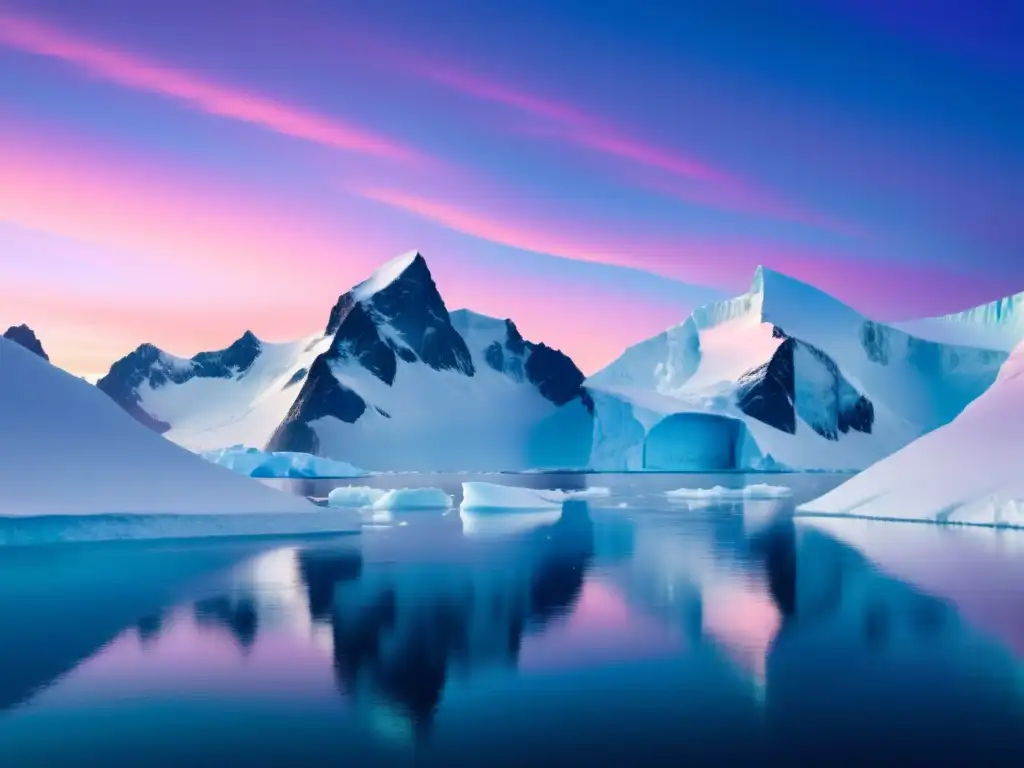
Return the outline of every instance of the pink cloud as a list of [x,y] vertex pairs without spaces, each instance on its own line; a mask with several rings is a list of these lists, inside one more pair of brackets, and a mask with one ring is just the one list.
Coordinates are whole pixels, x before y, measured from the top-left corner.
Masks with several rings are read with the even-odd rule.
[[394,58],[407,66],[418,76],[470,96],[502,105],[565,125],[575,130],[565,138],[591,149],[684,177],[706,182],[718,183],[731,182],[733,178],[729,174],[702,161],[673,151],[648,145],[620,133],[600,120],[570,105],[523,92],[460,70],[434,65],[404,54]]
[[[806,281],[878,319],[897,319],[952,311],[988,301],[1006,292],[999,277],[970,276],[935,267],[877,259],[868,260],[843,253],[786,244],[736,238],[624,239],[612,232],[595,232],[571,238],[554,232],[573,231],[571,223],[531,223],[528,216],[526,223],[481,213],[451,203],[396,190],[366,189],[353,192],[456,231],[501,245],[572,260],[636,268],[676,280],[739,292],[747,288],[758,265],[763,265]],[[904,308],[904,317],[893,317],[893,307]]]
[[570,241],[545,231],[487,216],[453,204],[394,189],[360,189],[352,191],[359,196],[401,210],[442,225],[450,229],[498,244],[536,253],[595,263],[644,267],[624,253]]
[[239,283],[250,281],[267,284],[266,274],[313,285],[320,277],[295,270],[288,260],[338,265],[337,243],[344,241],[347,229],[333,221],[318,221],[315,215],[283,199],[264,197],[250,189],[175,168],[160,166],[105,147],[63,141],[60,137],[33,133],[30,126],[16,132],[6,125],[0,131],[0,221],[110,247],[91,251],[107,255],[103,267],[117,268],[128,252],[136,260],[149,261],[182,273],[230,278]]
[[363,43],[358,46],[368,55],[418,77],[470,97],[507,107],[543,121],[545,125],[528,129],[524,132],[557,139],[609,157],[625,161],[655,174],[628,174],[628,180],[636,185],[686,202],[729,211],[752,213],[834,231],[846,235],[860,235],[854,228],[834,218],[806,210],[766,192],[742,177],[699,158],[628,135],[606,121],[570,104],[543,97],[405,52],[392,51]]
[[0,44],[22,51],[59,60],[77,67],[92,76],[129,88],[175,99],[205,113],[256,125],[281,134],[337,149],[405,162],[425,161],[416,151],[374,134],[349,125],[339,120],[206,80],[197,75],[157,64],[65,33],[42,23],[0,13]]

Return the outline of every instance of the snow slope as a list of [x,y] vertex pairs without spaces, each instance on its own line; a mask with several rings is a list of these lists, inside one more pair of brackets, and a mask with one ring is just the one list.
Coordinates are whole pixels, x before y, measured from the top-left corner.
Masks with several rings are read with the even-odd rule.
[[1024,526],[1024,475],[1021,458],[1021,436],[1024,432],[1024,347],[1022,343],[1003,366],[994,385],[970,405],[952,422],[922,437],[823,496],[800,507],[803,512],[865,516],[870,517],[1005,526]]
[[1009,352],[1024,340],[1024,291],[1010,296],[957,313],[936,317],[919,319],[897,324],[899,329],[923,338],[945,343],[970,345],[983,348]]
[[728,469],[734,467],[844,469],[860,469],[952,419],[991,384],[1005,355],[996,351],[927,342],[871,320],[808,284],[760,267],[748,294],[699,308],[683,323],[626,350],[620,358],[584,382],[595,411],[591,466],[598,469]]
[[193,450],[208,451],[239,444],[264,446],[293,403],[305,375],[316,356],[329,347],[331,339],[323,333],[288,343],[266,343],[248,332],[228,348],[214,352],[202,352],[190,359],[177,358],[147,343],[113,365],[110,372],[97,382],[97,386],[143,423],[162,433],[169,439]]
[[208,462],[139,425],[95,387],[51,365],[12,342],[0,340],[0,517],[110,515],[245,515],[289,513],[299,520],[317,518],[319,509],[304,499],[280,493]]
[[339,299],[327,328],[334,334],[328,349],[314,360],[296,401],[269,443],[270,449],[307,452],[348,461],[370,470],[516,470],[537,466],[535,433],[539,425],[569,401],[582,402],[582,375],[570,359],[556,350],[524,340],[513,323],[463,310],[449,314],[421,254],[412,253],[391,261]]

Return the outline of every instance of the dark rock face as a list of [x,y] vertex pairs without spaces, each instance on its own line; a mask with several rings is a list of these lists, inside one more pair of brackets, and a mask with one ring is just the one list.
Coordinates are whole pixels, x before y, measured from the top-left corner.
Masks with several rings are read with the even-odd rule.
[[786,338],[781,332],[777,337],[786,339],[768,362],[742,376],[737,394],[737,405],[746,414],[784,432],[795,435],[798,417],[825,438],[834,441],[851,430],[870,434],[874,420],[874,405],[847,381],[833,360],[820,349],[793,338]]
[[490,367],[520,381],[525,379],[537,387],[542,395],[556,405],[563,405],[584,394],[582,386],[585,377],[568,356],[542,343],[536,344],[525,340],[511,320],[505,320],[506,338],[504,343],[494,342],[485,351],[485,359]]
[[3,338],[16,343],[45,360],[49,362],[49,358],[34,332],[29,326],[22,324],[23,325],[13,326],[3,334]]
[[340,383],[331,371],[329,353],[318,356],[312,364],[303,387],[284,420],[271,437],[266,448],[271,451],[294,451],[315,454],[319,453],[319,439],[309,423],[325,416],[332,416],[347,423],[354,423],[366,411],[367,405],[359,395]]
[[450,317],[422,256],[418,254],[395,280],[372,295],[359,300],[359,287],[343,295],[332,310],[326,330],[335,336],[329,354],[337,358],[354,359],[387,384],[393,383],[399,357],[407,362],[422,361],[435,370],[457,370],[471,377],[475,372],[471,355],[463,339],[451,325]]
[[144,344],[128,355],[114,363],[107,375],[97,381],[97,387],[143,424],[161,433],[168,431],[171,426],[146,412],[140,404],[139,389],[146,381],[154,390],[168,384],[182,384],[194,378],[217,378],[226,379],[244,375],[251,367],[262,351],[261,341],[249,330],[225,350],[199,353],[188,361],[181,361],[170,356],[151,344]]
[[795,376],[792,353],[792,339],[783,342],[769,361],[741,377],[737,394],[737,405],[747,415],[786,433],[796,434],[796,415],[794,406],[795,392]]

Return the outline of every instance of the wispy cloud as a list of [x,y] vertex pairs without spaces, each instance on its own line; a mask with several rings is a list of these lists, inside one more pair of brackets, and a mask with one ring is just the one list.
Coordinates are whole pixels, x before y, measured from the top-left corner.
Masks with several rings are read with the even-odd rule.
[[365,188],[348,190],[356,195],[406,212],[441,225],[449,229],[497,244],[535,253],[594,263],[646,268],[644,264],[624,251],[593,247],[564,239],[545,230],[518,222],[512,222],[473,211],[458,205],[395,189]]
[[528,132],[573,145],[607,158],[623,162],[647,173],[627,173],[625,177],[629,184],[692,204],[728,211],[757,215],[830,230],[846,235],[858,234],[853,227],[785,200],[738,174],[698,156],[654,143],[624,132],[609,121],[569,103],[539,95],[404,51],[389,50],[362,42],[359,47],[367,56],[410,75],[475,99],[509,108],[536,120],[537,125]]
[[963,301],[963,295],[977,296],[976,304],[1000,294],[999,279],[957,274],[919,264],[902,264],[889,260],[865,260],[857,255],[741,238],[697,238],[662,241],[639,238],[625,241],[608,232],[595,232],[589,239],[568,239],[555,233],[556,227],[543,223],[516,221],[471,210],[456,204],[391,189],[348,189],[353,194],[378,202],[461,233],[496,244],[536,253],[579,261],[635,268],[677,280],[740,292],[748,285],[758,264],[777,269],[819,287],[871,315],[886,319],[893,306],[905,305],[906,285],[913,284],[923,289],[909,315],[936,314]]
[[213,82],[199,75],[159,64],[70,34],[40,22],[0,12],[0,45],[65,62],[91,76],[128,88],[177,100],[196,110],[212,115],[260,126],[280,134],[337,149],[403,162],[425,162],[426,158],[413,149],[342,121],[291,105]]

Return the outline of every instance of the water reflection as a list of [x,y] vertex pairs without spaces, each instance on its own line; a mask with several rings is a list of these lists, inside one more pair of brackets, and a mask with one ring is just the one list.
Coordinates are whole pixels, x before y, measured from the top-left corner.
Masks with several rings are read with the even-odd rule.
[[[6,662],[0,671],[0,762],[81,748],[84,733],[107,734],[90,743],[99,761],[114,765],[127,755],[118,737],[149,707],[180,705],[173,718],[156,718],[147,733],[171,760],[200,759],[210,744],[195,735],[215,731],[233,761],[306,758],[316,763],[344,750],[358,764],[388,765],[390,749],[416,750],[417,764],[455,765],[483,749],[512,763],[578,759],[663,765],[648,755],[730,762],[777,757],[833,762],[879,760],[896,748],[932,763],[1003,747],[1024,722],[1020,666],[1009,648],[966,618],[991,597],[995,574],[974,593],[959,578],[950,592],[942,579],[897,579],[892,569],[909,558],[895,558],[882,569],[860,551],[894,528],[860,540],[842,530],[817,531],[759,502],[686,508],[598,508],[578,500],[540,521],[483,520],[486,536],[455,513],[397,514],[392,526],[351,538],[296,545],[178,545],[13,555],[0,564],[0,649]],[[1023,608],[1024,581],[1013,591],[1000,581],[1000,599],[1006,612]],[[60,729],[66,746],[55,746],[32,721]],[[89,730],[62,727],[77,712],[94,719]],[[926,535],[915,538],[914,558],[930,561]],[[287,721],[302,735],[273,740]]]
[[483,668],[515,669],[524,634],[542,632],[547,623],[569,612],[579,596],[593,552],[592,526],[585,503],[569,505],[558,521],[513,540],[511,550],[493,554],[501,559],[449,566],[441,564],[386,565],[359,572],[347,571],[340,579],[338,568],[306,569],[303,574],[312,604],[325,605],[327,594],[332,598],[330,617],[333,645],[333,664],[340,689],[377,718],[385,707],[392,730],[422,740],[428,733],[449,676],[471,677]]

